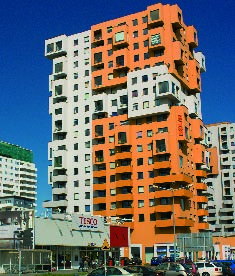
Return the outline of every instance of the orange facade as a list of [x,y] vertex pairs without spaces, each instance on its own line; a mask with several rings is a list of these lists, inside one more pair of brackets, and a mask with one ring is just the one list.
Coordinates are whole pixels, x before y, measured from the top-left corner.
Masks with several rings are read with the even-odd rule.
[[[146,247],[152,247],[154,243],[173,242],[173,235],[174,225],[176,233],[185,233],[205,231],[209,226],[205,219],[209,212],[204,208],[208,200],[204,193],[208,189],[203,180],[207,174],[203,166],[205,162],[205,145],[200,142],[204,139],[203,123],[199,117],[190,116],[187,107],[182,103],[178,106],[171,106],[168,111],[129,119],[127,114],[109,116],[107,111],[93,119],[93,150],[94,214],[98,215],[118,217],[125,220],[125,224],[131,228],[131,244],[142,244],[143,248],[142,256],[144,257]],[[104,95],[108,89],[120,86],[127,87],[127,73],[161,64],[166,64],[168,72],[180,82],[182,87],[190,91],[191,96],[201,91],[200,73],[199,64],[194,58],[193,51],[198,44],[197,32],[195,28],[184,24],[182,12],[177,5],[168,5],[156,4],[149,7],[144,11],[96,25],[91,27],[92,59],[92,83],[93,95]]]

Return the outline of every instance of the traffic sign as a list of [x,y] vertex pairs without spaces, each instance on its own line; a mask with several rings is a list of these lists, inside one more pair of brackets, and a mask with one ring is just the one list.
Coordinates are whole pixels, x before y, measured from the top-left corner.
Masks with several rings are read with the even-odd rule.
[[102,245],[101,249],[104,250],[110,250],[110,246],[107,239],[104,239],[103,245]]

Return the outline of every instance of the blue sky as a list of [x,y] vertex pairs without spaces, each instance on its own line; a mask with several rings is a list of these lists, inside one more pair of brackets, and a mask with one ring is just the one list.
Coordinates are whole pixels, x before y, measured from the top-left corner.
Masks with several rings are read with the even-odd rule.
[[[47,143],[51,140],[50,127],[50,117],[48,113],[48,76],[52,71],[52,63],[44,57],[44,40],[62,34],[70,35],[90,29],[91,25],[144,10],[149,5],[157,3],[157,1],[149,0],[122,0],[118,1],[104,0],[20,0],[6,1],[2,0],[0,12],[0,62],[1,66],[0,75],[0,119],[1,125],[0,140],[16,144],[34,151],[34,160],[38,169],[38,215],[42,212],[42,200],[51,199],[51,189],[47,182]],[[235,0],[229,0],[177,0],[162,0],[162,4],[178,4],[183,11],[183,17],[186,25],[193,25],[197,28],[199,36],[199,46],[196,50],[201,50],[206,56],[206,62],[207,72],[202,75],[202,103],[203,119],[206,124],[225,121],[235,122],[234,106],[235,100],[235,80],[234,71],[235,57],[234,53],[235,47],[235,23],[234,19],[235,9]]]

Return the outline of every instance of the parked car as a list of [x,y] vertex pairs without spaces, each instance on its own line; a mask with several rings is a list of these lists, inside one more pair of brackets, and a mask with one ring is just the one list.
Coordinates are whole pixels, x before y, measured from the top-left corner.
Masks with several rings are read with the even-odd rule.
[[202,262],[195,262],[195,263],[198,268],[198,270],[201,276],[219,276],[223,275],[222,269],[221,267],[217,267],[213,262],[206,262],[200,261]]
[[126,267],[117,267],[107,266],[106,269],[106,274],[105,271],[105,267],[101,267],[94,270],[87,274],[87,276],[104,276],[102,275],[111,276],[125,275],[128,276],[143,276],[143,274],[136,271],[130,268]]
[[200,276],[200,274],[196,265],[196,264],[191,261],[186,261],[184,260],[179,262],[183,265],[186,265],[190,270],[193,276]]
[[156,257],[152,257],[150,262],[151,266],[155,266],[160,264],[162,260],[162,258]]
[[229,276],[233,275],[233,272],[230,266],[229,262],[221,262],[213,261],[213,262],[217,267],[221,267],[222,268],[223,276]]
[[233,273],[234,275],[235,273],[235,261],[233,260],[216,260],[212,262],[222,263],[227,266],[231,268],[231,270]]
[[192,274],[190,270],[186,265],[182,265],[181,263],[171,262],[165,262],[160,264],[155,267],[155,271],[160,275],[171,276],[192,276]]
[[138,257],[134,257],[132,258],[131,258],[129,263],[131,264],[142,265],[142,260]]
[[140,272],[144,275],[142,276],[158,276],[158,273],[152,268],[147,266],[137,265],[129,265],[128,267],[132,269],[138,271],[136,272]]

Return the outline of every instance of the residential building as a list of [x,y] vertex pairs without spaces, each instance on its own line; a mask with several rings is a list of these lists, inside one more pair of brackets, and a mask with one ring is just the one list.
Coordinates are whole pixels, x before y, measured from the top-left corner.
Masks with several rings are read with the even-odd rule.
[[0,141],[0,211],[6,211],[29,210],[34,210],[36,205],[36,179],[37,175],[36,172],[37,170],[33,161],[33,153],[29,150],[16,145]]
[[[53,72],[49,78],[49,89],[51,93],[49,107],[52,118],[52,140],[49,144],[49,182],[52,187],[52,200],[44,203],[44,208],[51,208],[52,212],[93,214],[105,216],[108,221],[115,218],[131,228],[131,250],[127,254],[140,257],[147,262],[160,252],[168,255],[173,253],[176,233],[204,232],[209,229],[205,178],[210,167],[210,159],[214,153],[207,151],[207,131],[203,124],[201,110],[201,73],[205,71],[205,56],[194,49],[198,46],[197,31],[194,26],[188,26],[184,23],[181,9],[176,5],[164,5],[159,3],[148,7],[143,11],[91,26],[91,30],[71,36],[62,35],[45,41],[45,56],[53,61]],[[162,243],[169,245],[162,250]]]
[[208,188],[208,208],[209,212],[208,221],[210,224],[210,229],[216,234],[226,236],[234,235],[235,229],[235,218],[234,205],[235,207],[234,196],[235,170],[235,123],[224,122],[222,123],[218,123],[207,125],[208,131],[208,141],[210,148],[214,150],[218,156],[215,168],[211,168],[206,181]]

